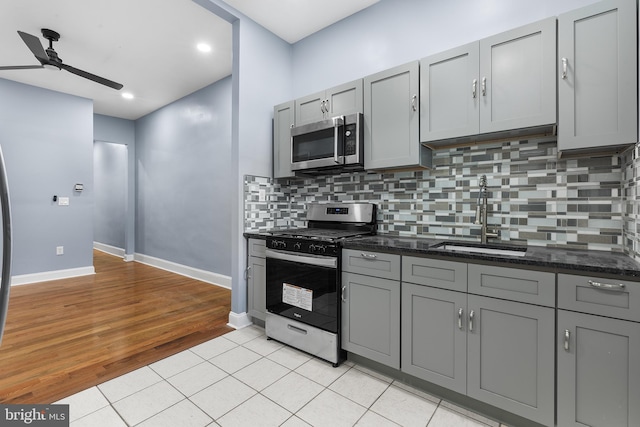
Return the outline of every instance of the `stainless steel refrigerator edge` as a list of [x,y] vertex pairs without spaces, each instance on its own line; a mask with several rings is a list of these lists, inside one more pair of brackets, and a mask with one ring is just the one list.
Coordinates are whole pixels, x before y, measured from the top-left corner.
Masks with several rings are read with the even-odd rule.
[[11,213],[9,197],[8,183],[4,158],[1,147],[0,148],[0,198],[2,221],[2,235],[3,239],[2,248],[2,271],[0,285],[0,346],[1,344],[5,326],[8,308],[11,280],[12,233],[11,232]]

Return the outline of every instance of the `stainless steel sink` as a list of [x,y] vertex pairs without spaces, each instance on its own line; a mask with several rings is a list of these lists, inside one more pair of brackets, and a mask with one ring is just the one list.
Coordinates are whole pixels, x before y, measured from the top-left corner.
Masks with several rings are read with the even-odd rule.
[[443,242],[432,247],[435,249],[440,249],[445,251],[460,252],[484,254],[494,256],[499,256],[522,257],[526,255],[527,247],[513,247],[505,248],[486,246],[476,246],[457,243],[449,243]]

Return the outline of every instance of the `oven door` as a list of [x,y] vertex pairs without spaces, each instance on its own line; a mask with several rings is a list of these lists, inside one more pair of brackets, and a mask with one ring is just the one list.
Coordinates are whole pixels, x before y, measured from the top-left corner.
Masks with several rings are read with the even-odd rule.
[[291,128],[291,167],[292,171],[336,166],[344,164],[343,145],[344,147],[344,117],[340,116],[329,120],[325,120],[297,127]]
[[266,307],[268,312],[292,319],[334,333],[338,333],[339,286],[338,257],[319,256],[271,250],[267,248],[266,255]]

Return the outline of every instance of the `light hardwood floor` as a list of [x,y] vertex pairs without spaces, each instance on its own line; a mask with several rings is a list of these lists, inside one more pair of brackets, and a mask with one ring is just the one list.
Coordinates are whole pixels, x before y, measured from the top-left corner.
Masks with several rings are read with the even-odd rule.
[[52,403],[62,398],[121,375],[233,330],[227,326],[231,295],[229,290],[135,262],[125,262],[120,258],[94,250],[95,275],[12,287],[5,333],[0,349],[0,403]]

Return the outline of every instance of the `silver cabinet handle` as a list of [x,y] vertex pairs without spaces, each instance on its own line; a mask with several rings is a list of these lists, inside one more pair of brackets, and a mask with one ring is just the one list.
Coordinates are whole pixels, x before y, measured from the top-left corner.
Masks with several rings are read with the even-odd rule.
[[564,334],[564,349],[565,351],[569,351],[570,349],[570,331],[567,329],[565,329]]
[[562,63],[562,72],[561,77],[562,79],[566,79],[567,77],[568,66],[568,62],[567,58],[563,58],[561,59]]
[[251,272],[251,266],[248,266],[245,270],[245,278],[246,280],[251,279],[250,270]]
[[458,327],[461,331],[463,326],[462,324],[463,310],[464,309],[460,308],[458,310]]
[[415,93],[412,97],[411,102],[411,107],[414,112],[417,111],[417,96]]
[[481,88],[482,96],[486,96],[486,77],[483,77],[482,79],[482,83]]
[[469,331],[472,332],[473,332],[473,327],[474,317],[475,315],[474,310],[471,310],[469,314]]
[[337,165],[341,163],[339,152],[340,136],[340,130],[344,123],[344,116],[343,116],[333,118],[334,130],[334,161]]
[[366,258],[364,259],[374,260],[378,257],[376,256],[378,255],[372,254],[361,253],[361,257]]
[[474,98],[474,100],[477,96],[477,79],[473,79],[472,86],[472,98]]
[[330,104],[328,99],[324,101],[325,105],[325,112],[328,113],[330,112]]
[[326,113],[325,105],[325,101],[323,101],[325,100],[321,101],[321,111],[324,113]]
[[345,294],[346,286],[347,285],[343,285],[341,289],[341,298],[342,302],[346,302]]
[[597,282],[590,280],[588,282],[591,287],[593,287],[604,290],[613,291],[622,291],[625,289],[625,285],[621,283],[622,284],[610,284]]

